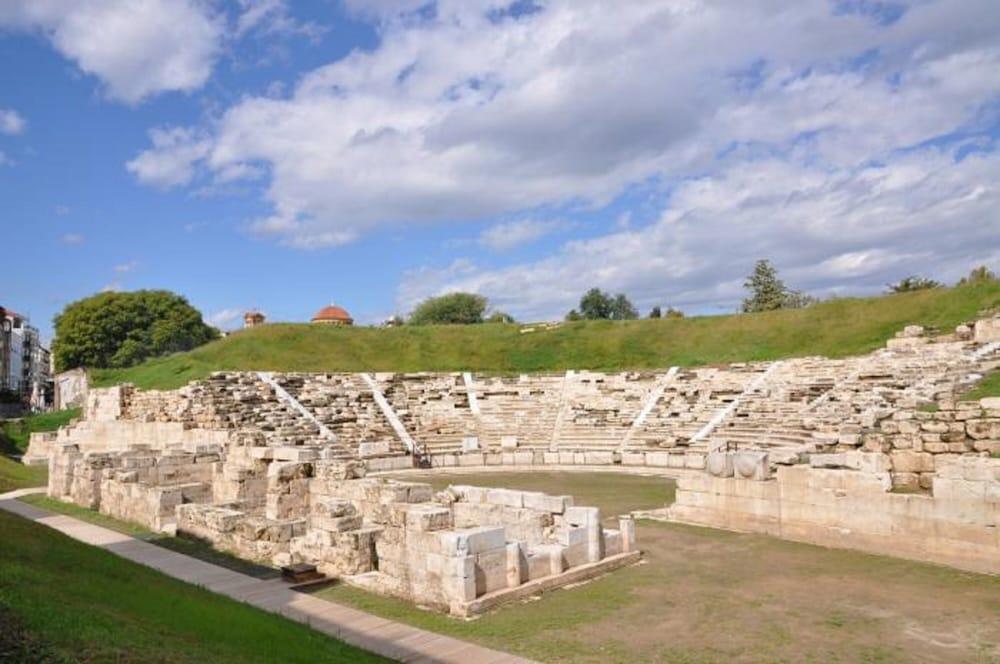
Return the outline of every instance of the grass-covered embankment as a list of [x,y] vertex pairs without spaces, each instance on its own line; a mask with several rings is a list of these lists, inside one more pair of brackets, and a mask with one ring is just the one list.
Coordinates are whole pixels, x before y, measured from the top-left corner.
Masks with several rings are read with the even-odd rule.
[[98,548],[82,544],[44,526],[0,511],[0,529],[4,544],[0,549],[0,661],[23,662],[234,662],[363,662],[384,660],[313,631],[307,627],[176,580]]
[[750,314],[633,321],[582,321],[525,334],[518,325],[491,324],[460,326],[405,326],[397,328],[339,328],[301,324],[277,324],[240,332],[185,353],[157,359],[129,369],[94,371],[94,378],[98,386],[130,381],[143,388],[173,389],[217,370],[325,371],[427,371],[536,372],[575,369],[612,370],[723,363],[810,355],[841,356],[868,352],[880,346],[906,324],[919,324],[946,331],[986,310],[1000,306],[1000,281],[990,281],[962,287],[934,289],[889,296],[830,300],[805,309]]
[[45,485],[47,480],[47,468],[43,466],[25,466],[12,456],[21,455],[27,450],[30,434],[34,432],[54,431],[80,415],[79,408],[27,416],[18,420],[4,421],[0,426],[0,493],[17,489]]

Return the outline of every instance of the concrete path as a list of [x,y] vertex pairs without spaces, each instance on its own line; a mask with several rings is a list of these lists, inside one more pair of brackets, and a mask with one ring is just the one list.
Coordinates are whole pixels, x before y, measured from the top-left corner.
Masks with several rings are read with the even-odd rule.
[[122,557],[158,570],[172,577],[207,589],[272,613],[277,613],[353,645],[383,656],[405,662],[422,662],[494,664],[528,663],[526,659],[392,621],[295,591],[280,579],[261,580],[201,561],[72,517],[56,514],[19,501],[18,497],[32,493],[44,493],[44,489],[29,489],[0,494],[0,509],[48,526],[82,542],[100,547]]

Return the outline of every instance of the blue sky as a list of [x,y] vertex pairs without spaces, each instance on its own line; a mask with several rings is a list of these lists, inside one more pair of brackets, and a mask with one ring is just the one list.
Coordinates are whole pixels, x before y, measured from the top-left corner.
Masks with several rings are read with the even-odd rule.
[[627,293],[645,310],[657,303],[695,313],[732,311],[755,258],[770,257],[791,285],[822,296],[870,293],[909,273],[953,281],[977,264],[1000,264],[1000,160],[995,149],[1000,126],[1000,12],[987,0],[725,2],[467,1],[97,0],[0,3],[0,194],[6,276],[0,304],[28,314],[44,331],[64,304],[104,289],[166,288],[184,294],[214,323],[231,328],[246,308],[259,308],[273,320],[302,321],[329,301],[343,305],[365,324],[407,311],[421,298],[455,289],[475,290],[520,319],[560,318],[591,285]]

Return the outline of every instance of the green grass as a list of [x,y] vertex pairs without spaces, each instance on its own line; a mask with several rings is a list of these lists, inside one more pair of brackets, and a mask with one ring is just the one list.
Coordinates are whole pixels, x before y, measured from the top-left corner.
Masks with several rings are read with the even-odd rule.
[[31,433],[38,432],[51,432],[67,424],[73,419],[78,418],[82,410],[78,408],[30,415],[20,419],[4,421],[0,426],[0,437],[5,437],[8,445],[22,453],[27,450]]
[[[336,585],[317,592],[318,596],[415,626],[548,662],[822,662],[998,661],[1000,654],[1000,578],[966,573],[940,566],[707,528],[638,520],[637,537],[644,563],[619,570],[582,585],[546,593],[538,598],[491,612],[469,622],[343,585]],[[673,481],[658,478],[608,474],[541,471],[529,473],[459,473],[399,474],[413,481],[427,481],[439,488],[452,482],[573,494],[579,504],[600,506],[604,515],[659,506],[673,500]]]
[[991,397],[1000,397],[1000,371],[994,371],[977,384],[975,388],[965,393],[961,398],[963,400],[976,400]]
[[446,371],[465,370],[502,373],[555,371],[570,369],[611,370],[711,364],[820,354],[835,357],[867,352],[879,347],[906,324],[920,324],[944,331],[1000,305],[1000,280],[962,287],[937,289],[873,298],[850,298],[831,300],[806,309],[754,314],[629,321],[585,321],[565,324],[552,330],[521,334],[519,325],[413,326],[385,329],[359,327],[347,328],[301,324],[279,324],[243,331],[189,352],[161,358],[126,370],[96,370],[92,376],[97,386],[129,381],[143,388],[172,389],[217,370],[337,371]]
[[211,544],[194,539],[182,537],[173,537],[152,531],[141,525],[120,520],[93,510],[57,500],[41,494],[22,496],[21,501],[52,512],[63,514],[121,533],[182,554],[244,574],[260,578],[274,578],[281,575],[276,569],[251,562],[212,548]]
[[[4,619],[0,644],[14,661],[158,663],[205,662],[354,662],[385,661],[301,625],[168,577],[156,571],[79,542],[39,524],[0,511],[0,532],[4,533],[0,553],[0,606]],[[10,644],[12,631],[19,643]]]
[[47,466],[26,466],[20,462],[0,453],[0,493],[25,488],[37,487],[47,485]]
[[80,414],[79,408],[33,415],[14,421],[5,421],[0,424],[0,493],[17,489],[44,486],[47,482],[47,466],[25,466],[18,460],[13,459],[10,455],[21,455],[26,451],[31,432],[54,431]]

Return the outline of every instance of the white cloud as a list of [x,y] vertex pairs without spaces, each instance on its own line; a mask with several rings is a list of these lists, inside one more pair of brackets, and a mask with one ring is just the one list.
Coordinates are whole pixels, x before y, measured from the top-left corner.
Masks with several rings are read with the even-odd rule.
[[398,305],[405,311],[426,296],[460,289],[485,294],[496,306],[524,319],[559,318],[592,286],[628,293],[642,308],[661,303],[704,312],[733,311],[742,295],[742,283],[757,258],[771,257],[790,286],[825,296],[842,292],[876,292],[905,274],[922,274],[952,282],[979,263],[1000,268],[996,210],[1000,204],[1000,153],[972,154],[956,164],[949,152],[930,147],[906,154],[889,165],[834,169],[776,159],[734,165],[715,176],[693,179],[679,186],[659,220],[646,227],[565,244],[559,252],[543,260],[488,271],[465,260],[440,269],[426,267],[408,273],[401,282]]
[[119,264],[114,267],[114,272],[121,274],[128,273],[134,271],[139,264],[137,261],[133,260],[122,264]]
[[67,205],[59,204],[54,207],[54,211],[57,216],[66,216],[71,212],[71,208]]
[[528,218],[498,223],[486,229],[479,235],[478,242],[482,245],[498,252],[508,251],[516,247],[531,243],[545,236],[566,230],[573,225],[563,220],[542,220]]
[[78,245],[82,244],[85,240],[84,235],[77,233],[67,233],[62,236],[61,240],[63,244],[72,245]]
[[154,148],[144,152],[126,164],[126,168],[142,182],[162,188],[167,188],[189,183],[194,176],[195,163],[209,154],[210,146],[208,141],[198,135],[196,131],[180,128],[154,129],[149,132]]
[[12,109],[8,109],[0,108],[0,133],[10,135],[16,135],[22,133],[25,129],[27,124],[23,117],[16,111]]
[[651,0],[611,3],[594,0],[553,0],[525,17],[503,12],[511,2],[439,0],[433,13],[418,11],[428,3],[391,0],[374,3],[347,2],[362,16],[377,20],[382,43],[373,51],[360,51],[306,74],[287,97],[262,96],[242,98],[206,129],[173,129],[193,139],[179,143],[157,141],[128,165],[140,180],[163,186],[185,185],[199,172],[224,183],[245,177],[264,178],[263,194],[273,209],[251,229],[302,249],[345,244],[380,227],[432,222],[447,223],[507,216],[542,206],[602,206],[634,184],[718,172],[729,162],[779,154],[834,168],[853,168],[977,122],[986,106],[1000,94],[999,16],[990,0],[932,0],[910,4],[900,20],[883,26],[869,12],[837,13],[829,2],[755,0],[737,3]]
[[224,21],[209,2],[202,0],[57,0],[10,0],[0,4],[0,26],[36,32],[47,38],[56,50],[75,63],[84,72],[98,77],[105,84],[109,97],[130,103],[136,103],[152,95],[167,91],[189,92],[199,88],[207,81],[220,51],[225,27]]
[[212,313],[206,318],[206,322],[210,325],[218,328],[227,330],[236,328],[242,324],[242,320],[245,310],[237,308],[225,308]]

